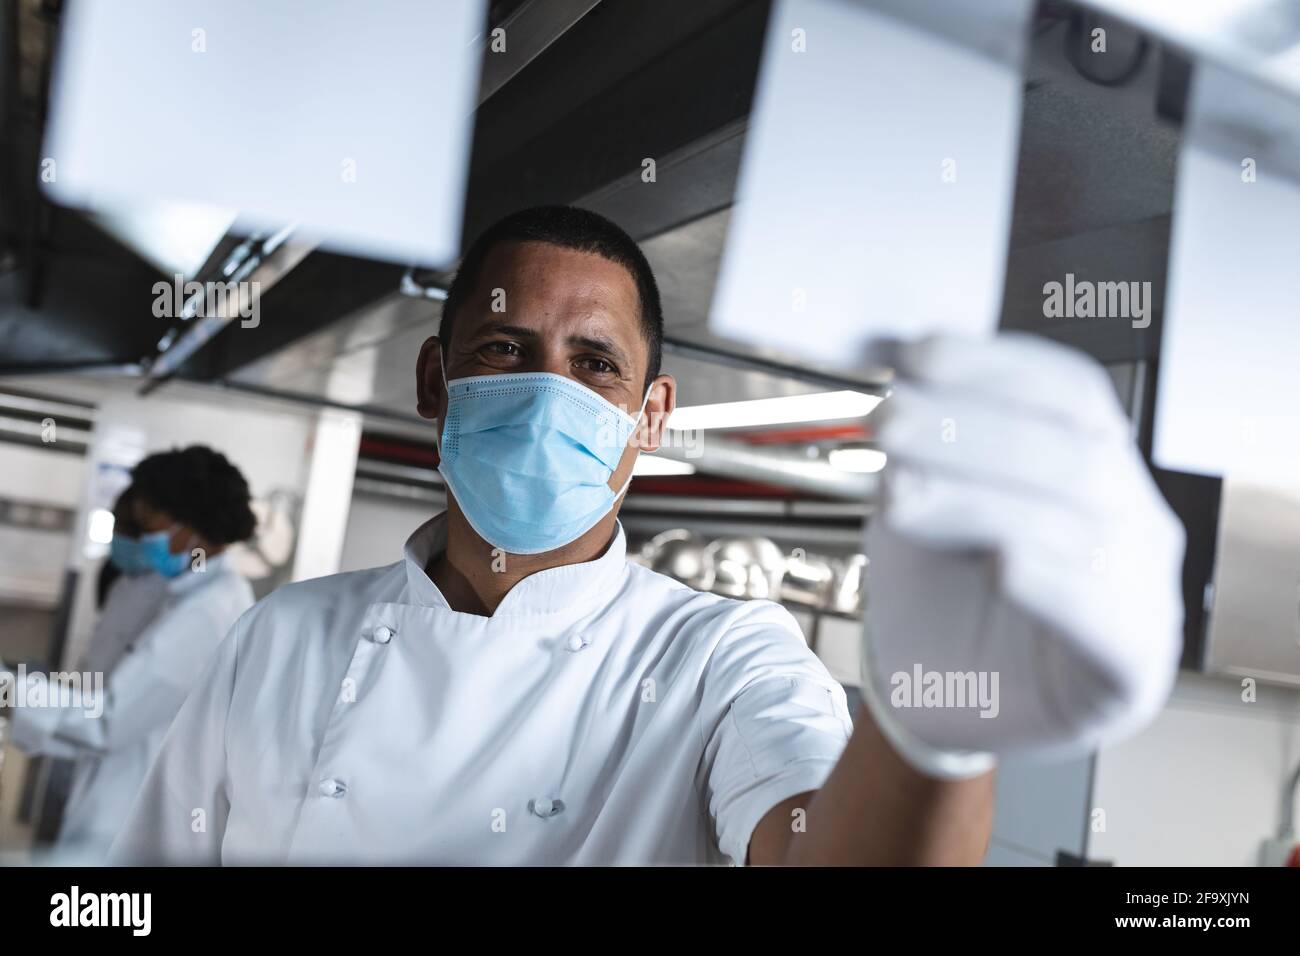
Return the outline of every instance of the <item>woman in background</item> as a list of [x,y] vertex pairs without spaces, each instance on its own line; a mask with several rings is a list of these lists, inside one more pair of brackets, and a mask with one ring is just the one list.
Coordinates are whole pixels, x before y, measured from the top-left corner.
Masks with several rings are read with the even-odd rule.
[[100,614],[78,669],[83,672],[101,672],[107,676],[113,669],[133,639],[137,637],[160,610],[166,594],[166,579],[154,571],[141,553],[140,530],[135,520],[132,488],[128,487],[118,498],[114,507],[114,526],[109,558],[102,566],[97,583],[96,601]]
[[[255,527],[247,483],[238,469],[219,453],[202,445],[148,456],[133,470],[131,486],[118,502],[112,555],[123,576],[109,586],[103,616],[85,656],[84,669],[104,674],[102,698],[89,705],[84,694],[76,706],[14,708],[13,742],[29,752],[76,759],[77,765],[57,844],[66,861],[100,863],[126,814],[173,718],[217,647],[240,615],[254,603],[252,589],[226,561],[227,546],[251,537]],[[149,588],[156,588],[156,600],[150,603]]]

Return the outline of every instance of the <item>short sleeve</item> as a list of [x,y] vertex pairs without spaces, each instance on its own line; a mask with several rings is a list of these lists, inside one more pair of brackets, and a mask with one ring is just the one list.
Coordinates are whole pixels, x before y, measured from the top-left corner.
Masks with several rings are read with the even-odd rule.
[[844,690],[809,649],[793,617],[783,608],[769,602],[749,602],[729,623],[714,652],[705,677],[700,723],[705,745],[708,806],[720,850],[738,865],[746,862],[751,835],[762,817],[779,803],[802,792],[820,789],[839,759],[853,730]]

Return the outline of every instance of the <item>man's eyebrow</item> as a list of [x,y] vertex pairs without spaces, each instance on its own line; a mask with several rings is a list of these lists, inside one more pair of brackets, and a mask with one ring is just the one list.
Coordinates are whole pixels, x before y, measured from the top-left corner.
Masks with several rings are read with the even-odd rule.
[[568,344],[604,354],[620,362],[626,362],[627,358],[624,353],[612,340],[588,336],[572,335],[567,338]]
[[503,335],[532,340],[537,340],[541,336],[536,329],[502,323],[489,322],[475,329],[471,337],[472,342],[493,335]]

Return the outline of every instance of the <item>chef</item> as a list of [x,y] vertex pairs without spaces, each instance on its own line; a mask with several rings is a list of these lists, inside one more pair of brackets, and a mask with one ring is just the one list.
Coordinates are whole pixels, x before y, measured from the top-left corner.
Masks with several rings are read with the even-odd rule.
[[130,646],[165,603],[167,579],[156,572],[145,555],[135,517],[136,501],[129,486],[119,496],[114,507],[114,521],[109,558],[100,572],[101,611],[78,669],[84,672],[110,674]]
[[[255,524],[245,478],[223,455],[203,445],[146,456],[133,470],[131,489],[124,499],[131,520],[115,536],[112,554],[130,577],[113,585],[113,594],[136,581],[156,581],[153,606],[139,606],[109,614],[116,597],[112,597],[82,665],[97,678],[84,683],[98,689],[97,695],[70,695],[24,688],[25,697],[43,704],[13,708],[13,742],[30,753],[74,759],[73,780],[55,847],[61,862],[102,863],[163,740],[168,727],[232,624],[254,601],[249,583],[226,563],[226,547],[251,535]],[[27,682],[50,682],[45,674],[32,674]]]
[[[656,450],[677,400],[674,379],[659,372],[663,322],[654,276],[636,244],[611,222],[578,208],[544,207],[511,215],[486,231],[468,251],[446,299],[439,334],[425,342],[416,365],[418,413],[436,423],[449,507],[413,532],[394,565],[298,583],[276,591],[242,616],[178,716],[111,855],[116,862],[190,864],[379,863],[497,864],[816,863],[977,864],[988,843],[998,755],[1080,753],[1149,719],[1167,694],[1180,638],[1180,531],[1143,468],[1104,375],[1086,359],[1044,342],[926,340],[901,349],[893,415],[881,435],[898,478],[873,526],[866,704],[854,722],[840,689],[780,605],[708,595],[629,562],[617,512],[639,452]],[[933,672],[1001,673],[996,717],[956,706],[914,707],[890,685],[916,663]]]

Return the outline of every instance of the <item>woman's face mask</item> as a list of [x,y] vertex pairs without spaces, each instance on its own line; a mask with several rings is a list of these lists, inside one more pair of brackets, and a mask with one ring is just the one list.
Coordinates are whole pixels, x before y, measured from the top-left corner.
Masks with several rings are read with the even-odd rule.
[[122,572],[128,576],[138,576],[154,570],[144,555],[139,538],[115,533],[111,540],[109,558],[112,563]]
[[479,376],[445,381],[448,407],[442,424],[439,470],[470,525],[488,544],[512,554],[535,554],[553,550],[575,541],[608,514],[626,484],[617,493],[608,484],[639,421],[603,398],[569,378],[551,373],[515,373]]
[[188,569],[190,562],[190,553],[188,549],[175,554],[170,551],[170,540],[175,528],[142,534],[138,540],[141,558],[148,568],[167,578],[174,578]]

